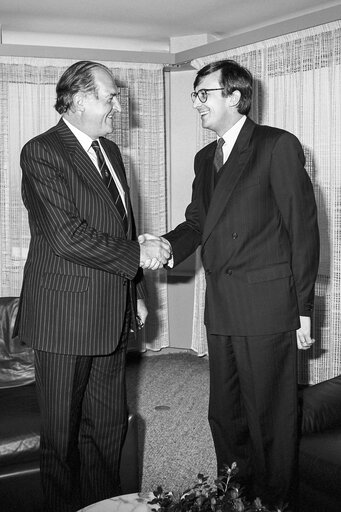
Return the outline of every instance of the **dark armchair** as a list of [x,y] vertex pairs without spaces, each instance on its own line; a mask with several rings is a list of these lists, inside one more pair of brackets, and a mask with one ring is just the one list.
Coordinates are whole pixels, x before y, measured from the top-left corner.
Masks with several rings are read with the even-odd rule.
[[341,512],[341,375],[315,385],[304,388],[301,393],[302,429],[302,436],[300,442],[300,464],[299,468],[300,480],[300,512]]
[[[34,367],[34,357],[32,349],[19,343],[17,338],[12,339],[12,333],[18,306],[18,298],[0,298],[0,510],[6,512],[44,512],[40,485],[39,448],[40,414],[35,390]],[[137,425],[135,417],[130,415],[127,435],[123,449],[121,465],[121,472],[122,488],[124,493],[130,493],[138,491],[138,484]]]

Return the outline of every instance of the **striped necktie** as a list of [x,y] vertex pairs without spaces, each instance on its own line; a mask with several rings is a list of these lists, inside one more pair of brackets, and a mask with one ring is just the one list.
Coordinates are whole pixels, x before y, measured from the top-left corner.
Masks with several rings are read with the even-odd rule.
[[120,214],[124,223],[124,227],[126,232],[128,227],[127,216],[120,194],[113,178],[108,168],[103,155],[101,149],[97,140],[94,140],[91,145],[95,152],[97,157],[98,165],[103,181],[105,185],[109,191]]

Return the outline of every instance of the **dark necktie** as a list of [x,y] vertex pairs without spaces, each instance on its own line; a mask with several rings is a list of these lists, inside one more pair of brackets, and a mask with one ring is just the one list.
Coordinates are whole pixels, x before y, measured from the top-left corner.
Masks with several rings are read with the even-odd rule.
[[223,151],[222,146],[223,146],[225,142],[223,138],[219,138],[218,140],[213,162],[213,166],[216,172],[218,173],[223,165],[224,161],[223,160]]
[[127,221],[127,215],[121,197],[114,180],[108,168],[104,158],[103,154],[99,145],[98,141],[94,140],[91,145],[94,150],[96,154],[99,168],[103,181],[105,185],[108,189],[121,216],[123,220],[125,230],[127,231],[128,224]]

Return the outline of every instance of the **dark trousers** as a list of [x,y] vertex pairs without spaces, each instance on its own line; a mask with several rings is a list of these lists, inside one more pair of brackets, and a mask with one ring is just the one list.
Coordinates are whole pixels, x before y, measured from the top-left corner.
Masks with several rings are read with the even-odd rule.
[[41,476],[47,511],[56,512],[72,512],[89,504],[120,494],[119,473],[121,450],[127,428],[127,414],[125,376],[125,365],[127,342],[127,332],[125,332],[117,348],[112,354],[104,356],[76,356],[53,354],[40,351],[35,352],[36,379],[41,409],[42,424],[41,431]]
[[262,336],[244,337],[208,335],[210,379],[209,421],[216,451],[218,471],[226,464],[230,466],[235,461],[239,468],[237,479],[246,485],[251,498],[259,496],[264,504],[273,506],[282,502],[294,503],[296,499],[296,490],[298,458],[297,435],[297,355],[296,332]]

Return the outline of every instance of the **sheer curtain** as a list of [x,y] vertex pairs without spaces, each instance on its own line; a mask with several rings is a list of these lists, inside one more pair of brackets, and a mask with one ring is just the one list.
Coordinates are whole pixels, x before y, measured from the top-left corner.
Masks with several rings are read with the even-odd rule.
[[[250,116],[257,122],[283,128],[297,135],[303,145],[306,157],[306,168],[313,182],[319,213],[319,222],[321,238],[321,262],[316,285],[315,328],[316,342],[312,350],[300,354],[300,382],[316,383],[337,375],[341,372],[341,184],[341,47],[341,21],[331,23],[210,56],[191,62],[197,70],[209,62],[229,57],[250,69],[255,78],[253,107]],[[205,283],[202,269],[199,264],[196,276],[192,348],[202,354],[207,353],[206,335],[203,327],[203,300]],[[198,126],[198,148],[212,139],[212,134],[205,132]]]
[[[59,116],[54,109],[56,84],[63,71],[75,61],[72,60],[8,57],[0,57],[0,224],[1,228],[0,245],[1,260],[0,277],[0,296],[17,296],[21,288],[22,274],[30,238],[26,211],[22,204],[20,189],[21,185],[20,150],[26,141],[57,123]],[[121,150],[128,177],[138,232],[166,232],[166,182],[164,116],[164,87],[163,70],[162,65],[104,62],[113,72],[121,93],[122,113],[115,116],[115,131],[110,137],[117,142]],[[169,345],[168,329],[166,272],[146,272],[149,295],[148,302],[150,313],[145,330],[140,340],[140,348],[158,350]]]

